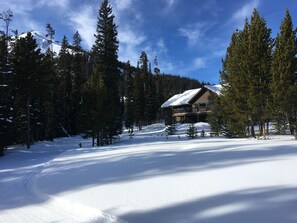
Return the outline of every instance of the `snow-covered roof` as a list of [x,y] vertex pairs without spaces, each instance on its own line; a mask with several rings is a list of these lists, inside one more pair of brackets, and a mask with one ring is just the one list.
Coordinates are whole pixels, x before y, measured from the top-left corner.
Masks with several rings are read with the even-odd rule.
[[188,90],[180,94],[178,94],[173,96],[164,103],[161,105],[161,109],[162,108],[173,106],[176,106],[181,105],[188,104],[188,103],[201,89],[202,88],[198,88],[196,89]]
[[222,87],[222,85],[218,84],[216,85],[205,85],[204,87],[217,94],[220,94]]
[[[180,94],[175,95],[173,96],[161,105],[161,108],[164,108],[174,106],[184,105],[189,104],[189,103],[191,100],[202,88],[196,88],[198,89],[194,89],[188,90]],[[209,90],[215,93],[216,94],[220,94],[220,92],[222,87],[219,83],[218,85],[205,85],[204,87]]]

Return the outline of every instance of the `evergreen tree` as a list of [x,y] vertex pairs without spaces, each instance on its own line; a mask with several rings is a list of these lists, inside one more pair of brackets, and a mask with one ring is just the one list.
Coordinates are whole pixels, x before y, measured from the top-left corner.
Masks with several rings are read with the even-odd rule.
[[209,104],[211,112],[208,115],[207,120],[210,125],[212,131],[217,135],[219,135],[222,131],[224,128],[223,124],[224,124],[223,120],[224,114],[223,115],[224,110],[220,108],[222,107],[220,100],[220,96],[216,94],[211,94],[210,98],[209,99]]
[[[248,123],[247,119],[249,110],[247,106],[247,100],[245,92],[248,81],[245,69],[246,69],[245,62],[247,51],[245,47],[246,45],[248,25],[246,22],[244,31],[237,31],[232,35],[231,42],[227,50],[226,56],[223,62],[223,69],[220,74],[221,76],[221,83],[223,87],[220,98],[221,111],[215,109],[212,115],[213,116],[221,117],[221,113],[225,114],[222,117],[224,125],[221,125],[223,133],[228,136],[237,136],[244,137],[246,134],[245,127]],[[218,114],[214,113],[218,111]]]
[[12,77],[12,72],[11,67],[9,61],[9,56],[7,43],[7,39],[3,34],[0,37],[0,139],[1,137],[0,144],[0,156],[4,154],[4,149],[13,142],[12,134],[13,126],[13,118],[12,120],[13,114],[13,102],[11,81]]
[[57,103],[59,96],[59,91],[56,86],[58,86],[58,80],[57,73],[55,67],[55,60],[53,57],[53,52],[48,49],[47,53],[43,57],[41,65],[42,68],[43,82],[42,92],[39,93],[42,98],[41,103],[42,101],[44,119],[38,123],[44,123],[43,127],[44,131],[44,138],[48,140],[53,140],[58,134],[57,129],[58,131],[58,125]]
[[197,130],[195,126],[193,125],[195,124],[190,124],[188,127],[187,132],[187,136],[190,140],[191,139],[197,138]]
[[86,70],[86,59],[87,55],[86,54],[82,49],[81,44],[81,40],[82,40],[80,35],[77,31],[73,37],[73,43],[74,49],[73,47],[74,54],[72,60],[72,69],[71,67],[72,73],[72,89],[70,101],[70,133],[75,135],[76,134],[81,130],[81,125],[80,125],[82,106],[81,108],[82,100],[82,95],[83,85],[86,81],[87,77]]
[[131,66],[129,60],[126,64],[124,72],[125,92],[125,108],[124,115],[125,127],[128,129],[129,133],[133,133],[134,117],[134,112],[133,89],[133,82],[132,71]]
[[105,115],[106,113],[105,106],[107,102],[107,90],[104,84],[104,82],[101,76],[93,70],[93,72],[91,76],[86,83],[84,87],[83,96],[83,113],[82,115],[84,123],[84,131],[86,136],[91,136],[93,140],[92,146],[94,146],[96,138],[96,141],[97,146],[101,146],[108,143],[105,141],[108,140],[104,131],[108,124]]
[[0,20],[3,20],[5,24],[5,30],[3,33],[1,30],[1,32],[7,39],[9,36],[9,27],[13,17],[13,12],[9,9],[10,10],[6,10],[1,13],[0,14]]
[[268,105],[270,97],[269,85],[271,78],[271,67],[272,53],[273,41],[271,37],[271,30],[267,27],[265,19],[262,16],[262,19],[257,11],[258,10],[254,10],[251,20],[249,33],[248,52],[247,68],[248,70],[247,74],[249,79],[247,87],[248,100],[247,103],[250,108],[251,112],[250,118],[255,121],[259,122],[260,128],[260,134],[266,134],[265,126],[265,122],[269,116]]
[[137,69],[135,73],[134,84],[133,96],[134,108],[134,115],[135,123],[137,126],[139,130],[141,130],[144,123],[145,115],[145,100],[144,83],[139,67],[137,67]]
[[[164,88],[163,84],[161,80],[161,73],[159,67],[158,69],[158,65],[157,56],[154,61],[155,65],[154,72],[155,83],[156,89],[156,109],[159,109],[164,102],[165,101],[164,99],[163,88]],[[158,111],[158,116],[160,116],[160,114]]]
[[243,31],[237,31],[233,34],[230,45],[227,50],[226,58],[223,61],[223,69],[221,73],[221,80],[223,87],[221,98],[221,103],[224,114],[223,120],[226,134],[230,136],[244,136],[249,134],[249,128],[245,127],[251,125],[251,135],[255,137],[254,124],[258,122],[261,130],[259,134],[266,134],[265,127],[265,121],[268,121],[270,115],[269,108],[270,92],[268,87],[271,79],[270,69],[271,65],[271,57],[273,42],[270,36],[271,30],[267,28],[265,19],[260,17],[258,12],[254,9],[250,24],[246,21],[245,26]]
[[53,43],[54,39],[55,31],[50,24],[47,24],[46,27],[46,33],[47,31],[46,37],[47,37],[49,38],[48,43],[50,47],[50,51],[53,52]]
[[284,20],[283,20],[280,28],[280,32],[276,39],[275,45],[275,49],[273,55],[272,65],[271,69],[272,77],[272,82],[270,86],[274,111],[273,110],[274,119],[276,122],[276,126],[280,133],[286,126],[288,123],[292,134],[297,127],[296,118],[297,107],[296,106],[297,83],[296,85],[296,68],[294,63],[296,59],[297,47],[296,30],[294,30],[292,19],[288,10],[287,11]]
[[68,40],[67,40],[66,36],[64,36],[62,42],[62,46],[58,56],[57,67],[58,89],[58,93],[60,96],[57,103],[58,111],[60,115],[58,121],[60,124],[62,129],[65,129],[68,135],[69,130],[71,129],[70,112],[70,108],[72,89],[72,68],[71,66],[72,62],[72,58],[69,52],[68,46],[69,46]]
[[[14,78],[13,83],[16,89],[16,107],[24,113],[19,114],[18,120],[22,120],[26,122],[18,125],[22,127],[17,134],[21,137],[22,136],[26,135],[26,140],[27,148],[30,148],[32,141],[31,116],[31,107],[34,103],[34,99],[35,99],[40,89],[40,82],[41,78],[39,75],[41,60],[41,56],[40,49],[37,48],[37,44],[35,40],[30,32],[23,38],[17,39],[13,50],[12,61],[14,69],[15,74]],[[21,131],[26,124],[26,132]],[[22,119],[25,115],[26,120]]]
[[119,74],[118,65],[118,48],[117,31],[117,27],[114,22],[114,16],[112,12],[112,7],[109,5],[108,0],[104,0],[99,8],[99,12],[96,33],[95,38],[96,36],[95,44],[92,49],[93,59],[93,70],[95,70],[97,74],[101,76],[107,91],[107,97],[109,101],[105,106],[105,110],[106,112],[104,116],[108,124],[104,130],[104,134],[106,134],[108,138],[108,143],[112,143],[113,137],[119,134],[122,130],[122,121],[121,106],[119,94],[118,89]]

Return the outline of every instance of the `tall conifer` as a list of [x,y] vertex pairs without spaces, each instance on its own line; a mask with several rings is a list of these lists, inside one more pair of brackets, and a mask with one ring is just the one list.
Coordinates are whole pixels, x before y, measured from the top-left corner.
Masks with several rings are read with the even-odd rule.
[[112,11],[112,7],[109,5],[108,0],[104,0],[101,5],[99,9],[98,19],[96,33],[95,37],[96,37],[95,43],[92,49],[93,61],[93,72],[95,69],[96,75],[100,76],[104,82],[104,86],[106,87],[108,102],[103,106],[106,112],[104,115],[107,125],[104,130],[104,134],[108,137],[108,143],[112,143],[113,137],[117,135],[121,132],[122,128],[122,119],[120,99],[118,89],[119,74],[118,65],[118,48],[119,44],[117,38],[117,27],[114,22],[114,16]]
[[272,66],[271,70],[272,74],[272,82],[270,86],[274,111],[274,118],[279,131],[286,128],[286,124],[289,124],[291,132],[292,133],[297,126],[296,123],[296,111],[297,113],[296,100],[297,88],[296,68],[294,63],[296,59],[297,47],[296,31],[294,29],[292,19],[288,10],[287,9],[285,17],[282,22],[279,33],[276,39],[275,45],[275,49],[273,55]]

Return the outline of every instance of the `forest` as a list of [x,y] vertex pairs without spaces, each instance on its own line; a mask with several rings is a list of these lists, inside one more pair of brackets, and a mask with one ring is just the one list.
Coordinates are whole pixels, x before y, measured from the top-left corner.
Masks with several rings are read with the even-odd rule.
[[81,47],[82,38],[77,31],[73,36],[72,41],[68,40],[66,36],[62,39],[60,52],[56,55],[53,51],[55,29],[49,24],[45,25],[46,36],[44,38],[48,44],[48,49],[43,53],[36,41],[34,31],[19,35],[16,30],[10,35],[10,26],[13,21],[13,12],[9,10],[3,11],[0,15],[1,22],[5,23],[5,29],[1,31],[0,42],[0,152],[2,156],[6,147],[13,144],[26,144],[28,149],[35,141],[46,140],[52,140],[57,137],[62,137],[80,134],[93,139],[93,144],[99,146],[113,143],[114,139],[122,132],[123,127],[133,130],[133,126],[140,128],[144,125],[163,120],[160,110],[160,105],[171,96],[187,89],[200,87],[206,83],[185,77],[161,73],[156,56],[152,66],[145,52],[141,52],[137,67],[131,66],[129,62],[122,62],[118,60],[118,53],[119,41],[117,35],[117,27],[114,21],[114,15],[108,1],[104,0],[99,8],[95,42],[91,50],[87,51]]
[[295,134],[297,140],[297,60],[296,56],[297,50],[297,42],[296,33],[297,29],[293,25],[292,18],[288,9],[286,12],[276,39],[271,38],[271,29],[267,27],[266,19],[261,17],[256,8],[251,16],[250,20],[246,19],[243,30],[237,30],[233,33],[229,47],[227,49],[226,56],[222,62],[222,69],[220,73],[220,79],[222,86],[222,91],[220,96],[214,96],[211,100],[212,112],[208,120],[212,127],[213,131],[222,133],[230,137],[239,137],[256,136],[255,130],[255,126],[259,126],[259,131],[258,136],[266,137],[269,133],[269,124],[273,123],[278,134]]

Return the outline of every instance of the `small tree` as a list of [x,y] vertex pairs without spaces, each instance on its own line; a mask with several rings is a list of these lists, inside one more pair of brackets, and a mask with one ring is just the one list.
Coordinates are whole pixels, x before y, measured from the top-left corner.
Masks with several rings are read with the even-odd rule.
[[187,130],[187,136],[190,140],[191,139],[197,138],[197,130],[195,126],[193,125],[195,124],[191,124],[191,126],[190,124]]
[[166,128],[167,135],[174,135],[176,132],[176,128],[175,124],[170,124],[172,125],[168,125]]

